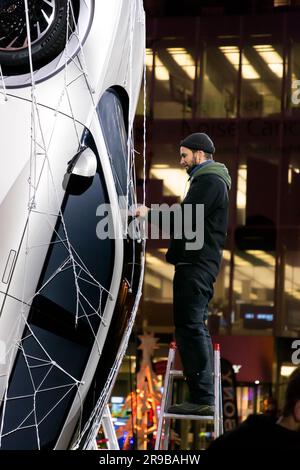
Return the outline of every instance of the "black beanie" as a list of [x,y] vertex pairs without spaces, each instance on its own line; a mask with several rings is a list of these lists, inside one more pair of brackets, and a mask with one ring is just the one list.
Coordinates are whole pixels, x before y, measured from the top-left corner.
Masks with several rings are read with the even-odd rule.
[[183,146],[188,148],[192,150],[201,150],[207,153],[212,154],[215,152],[215,148],[213,143],[209,136],[207,134],[203,133],[194,133],[188,136],[180,142],[180,146]]

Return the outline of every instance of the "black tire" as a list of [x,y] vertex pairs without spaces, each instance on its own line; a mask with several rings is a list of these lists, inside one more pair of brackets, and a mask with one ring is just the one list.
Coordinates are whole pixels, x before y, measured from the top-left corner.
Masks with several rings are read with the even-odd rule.
[[[31,33],[33,70],[36,70],[49,63],[62,52],[65,47],[66,41],[67,14],[68,8],[68,0],[28,0],[30,24]],[[2,69],[4,75],[16,75],[30,72],[28,47],[24,46],[24,42],[27,38],[24,5],[24,0],[0,0],[0,62]],[[79,0],[73,1],[74,5],[74,9],[78,14],[78,6]],[[70,24],[72,27],[72,14],[70,11]],[[45,20],[44,12],[47,14],[48,21]],[[40,26],[38,31],[37,23]]]

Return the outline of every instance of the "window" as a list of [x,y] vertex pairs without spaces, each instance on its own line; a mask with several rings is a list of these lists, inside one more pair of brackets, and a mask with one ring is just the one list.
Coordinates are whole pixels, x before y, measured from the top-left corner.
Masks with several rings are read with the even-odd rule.
[[272,44],[274,43],[261,40],[253,41],[252,39],[252,44],[248,44],[245,48],[242,57],[242,85],[241,108],[241,115],[247,117],[255,116],[259,117],[275,115],[281,113],[281,91],[283,72],[283,53],[281,44]]
[[127,196],[127,186],[129,182],[127,177],[128,173],[128,161],[127,134],[122,105],[119,97],[113,89],[108,89],[103,95],[97,107],[97,111],[105,140],[111,164],[114,179],[117,192],[119,196]]

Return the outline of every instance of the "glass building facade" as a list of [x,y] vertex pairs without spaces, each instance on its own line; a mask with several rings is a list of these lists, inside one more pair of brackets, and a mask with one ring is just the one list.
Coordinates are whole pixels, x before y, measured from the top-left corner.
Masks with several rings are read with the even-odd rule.
[[[179,166],[179,141],[191,132],[207,132],[216,145],[215,159],[228,167],[233,183],[230,195],[230,214],[227,243],[220,274],[215,285],[215,295],[210,307],[210,324],[212,331],[220,334],[298,337],[300,328],[300,93],[300,11],[274,9],[267,14],[237,15],[204,15],[192,17],[161,17],[148,19],[146,60],[147,80],[147,183],[148,203],[178,202],[187,191],[187,176]],[[173,267],[165,263],[164,258],[168,240],[148,241],[143,307],[143,318],[159,332],[172,332],[172,283]],[[138,131],[142,131],[142,121],[137,120]],[[142,95],[139,109],[142,113]]]
[[[300,157],[300,0],[246,0],[236,5],[232,2],[186,0],[183,6],[168,0],[145,0],[147,24],[146,77],[146,142],[146,204],[179,203],[188,189],[187,174],[179,165],[179,142],[191,132],[206,132],[213,140],[216,148],[215,159],[228,167],[232,178],[228,233],[221,269],[215,285],[214,297],[210,304],[208,324],[214,342],[221,342],[221,355],[232,364],[236,377],[237,409],[240,422],[250,413],[263,412],[274,414],[282,405],[287,378],[300,358]],[[147,243],[144,287],[135,332],[152,331],[158,339],[159,348],[155,352],[153,366],[161,371],[173,335],[172,292],[173,266],[165,262],[165,255],[169,241],[148,239]],[[142,153],[144,135],[143,124],[143,94],[142,90],[136,120],[135,140],[138,152]],[[187,444],[184,439],[188,428],[179,428],[185,448],[203,448],[206,444]],[[125,360],[120,378],[128,383],[128,361]],[[130,365],[138,343],[133,337],[129,349]],[[142,157],[137,172],[141,179],[141,201],[142,203]],[[193,430],[191,435],[197,440],[203,433]],[[179,392],[174,399],[183,399]]]

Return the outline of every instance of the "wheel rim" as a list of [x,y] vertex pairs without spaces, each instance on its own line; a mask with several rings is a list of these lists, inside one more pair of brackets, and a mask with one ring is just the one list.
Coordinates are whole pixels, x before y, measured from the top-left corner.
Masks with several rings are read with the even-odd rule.
[[[0,51],[16,51],[26,49],[28,44],[24,3],[24,0],[0,0]],[[56,4],[57,0],[28,0],[28,5],[30,25],[31,45],[39,42],[47,33],[53,24],[56,14]]]

